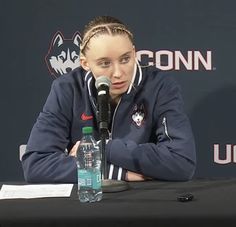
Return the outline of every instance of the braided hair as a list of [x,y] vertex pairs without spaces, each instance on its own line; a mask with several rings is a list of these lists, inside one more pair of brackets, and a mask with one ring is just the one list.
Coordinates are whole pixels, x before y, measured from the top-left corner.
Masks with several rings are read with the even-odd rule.
[[133,39],[133,35],[126,26],[125,24],[124,24],[119,20],[113,17],[109,16],[100,16],[95,18],[86,25],[84,31],[82,35],[82,40],[80,46],[80,53],[84,55],[85,55],[86,50],[89,49],[88,44],[91,38],[96,37],[100,35],[106,34],[111,35],[127,35],[131,42],[134,43]]

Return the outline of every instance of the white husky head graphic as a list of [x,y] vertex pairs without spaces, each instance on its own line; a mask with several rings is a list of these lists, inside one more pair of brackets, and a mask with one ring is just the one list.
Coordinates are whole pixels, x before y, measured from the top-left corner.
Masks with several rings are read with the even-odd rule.
[[145,119],[145,111],[144,106],[143,104],[139,105],[141,106],[135,105],[132,115],[132,118],[133,122],[137,125],[136,126],[140,127],[143,123]]
[[45,58],[48,67],[51,74],[56,76],[57,77],[70,71],[80,66],[80,60],[79,56],[80,50],[80,43],[81,39],[78,31],[74,34],[72,39],[65,39],[62,33],[61,32],[57,32],[54,36],[51,43],[49,50]]

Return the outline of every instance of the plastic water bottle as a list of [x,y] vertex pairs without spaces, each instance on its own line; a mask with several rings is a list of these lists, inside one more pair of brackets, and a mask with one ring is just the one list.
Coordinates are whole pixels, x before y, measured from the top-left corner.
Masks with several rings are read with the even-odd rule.
[[101,175],[101,155],[99,147],[97,143],[92,134],[94,129],[91,127],[82,127],[83,136],[81,140],[77,152],[77,160],[78,182],[78,197],[81,202],[93,202],[100,201],[102,198]]

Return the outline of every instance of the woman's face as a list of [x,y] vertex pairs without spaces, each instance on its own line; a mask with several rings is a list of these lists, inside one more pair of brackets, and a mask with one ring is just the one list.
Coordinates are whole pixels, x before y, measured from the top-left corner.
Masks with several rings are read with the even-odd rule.
[[101,76],[105,76],[111,79],[110,95],[112,99],[117,100],[121,95],[127,91],[131,82],[134,71],[135,59],[135,50],[133,45],[128,36],[124,35],[117,35],[113,36],[105,34],[97,37],[92,37],[88,44],[88,48],[86,51],[86,56],[81,57],[81,66],[86,70],[90,70],[93,74],[95,78]]

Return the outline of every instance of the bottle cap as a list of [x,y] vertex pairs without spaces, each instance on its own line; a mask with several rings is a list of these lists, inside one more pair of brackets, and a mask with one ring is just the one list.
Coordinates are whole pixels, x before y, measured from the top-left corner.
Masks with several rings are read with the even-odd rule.
[[93,130],[93,127],[83,127],[82,129],[82,133],[85,134],[92,134]]

